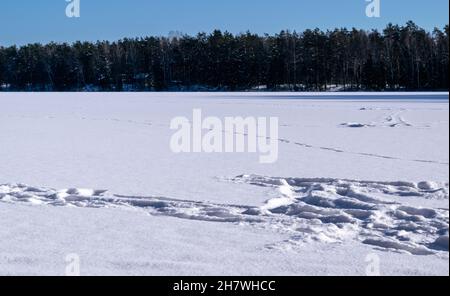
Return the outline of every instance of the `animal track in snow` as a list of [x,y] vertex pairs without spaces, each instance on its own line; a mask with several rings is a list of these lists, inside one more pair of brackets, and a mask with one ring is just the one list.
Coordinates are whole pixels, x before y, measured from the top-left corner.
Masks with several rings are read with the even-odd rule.
[[[450,163],[441,161],[425,159],[409,159],[373,153],[357,152],[356,151],[344,150],[339,148],[314,145],[283,138],[279,138],[278,141],[283,144],[295,145],[296,146],[308,149],[314,149],[327,152],[351,154],[365,157],[378,158],[388,160],[394,160],[412,162],[435,164],[448,166]],[[91,121],[98,121],[118,123],[122,123],[152,127],[169,127],[168,124],[155,123],[148,121],[139,121],[126,119],[108,118],[90,118],[82,116],[80,117],[75,117],[75,119]],[[363,127],[374,126],[373,124],[353,123],[343,123],[341,126],[354,127]],[[248,133],[239,133],[233,130],[234,131],[223,130],[222,132],[226,134],[228,133],[232,133],[236,135],[241,135],[248,137]],[[20,118],[34,119],[43,117],[24,116],[20,116]],[[57,117],[51,116],[46,116],[45,119],[57,119]],[[266,137],[267,141],[271,139]],[[371,110],[369,109],[362,108],[365,110]]]

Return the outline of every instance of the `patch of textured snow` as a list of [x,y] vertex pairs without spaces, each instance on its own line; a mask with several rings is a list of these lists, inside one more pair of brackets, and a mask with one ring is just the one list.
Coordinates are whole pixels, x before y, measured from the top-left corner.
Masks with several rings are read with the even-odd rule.
[[434,254],[434,252],[422,246],[417,246],[413,244],[403,243],[396,240],[383,238],[370,238],[372,239],[367,239],[362,242],[365,244],[376,246],[381,248],[390,249],[397,251],[402,251],[407,252],[414,255],[430,255]]
[[294,249],[307,242],[342,243],[349,240],[357,241],[380,248],[409,253],[415,255],[428,255],[448,251],[449,209],[440,209],[417,207],[402,203],[397,199],[412,196],[426,199],[435,198],[448,199],[448,184],[431,183],[433,188],[410,182],[384,182],[364,181],[324,178],[282,178],[251,175],[242,175],[228,180],[234,183],[271,188],[275,196],[259,207],[173,199],[162,197],[143,197],[112,194],[104,190],[76,189],[58,190],[32,187],[21,184],[12,184],[0,185],[0,201],[8,203],[24,202],[36,205],[70,206],[96,208],[129,208],[145,211],[154,215],[174,217],[184,219],[212,222],[229,222],[279,232],[291,236],[288,240],[271,244],[265,247],[280,249]]
[[[344,241],[350,237],[360,239],[366,244],[388,249],[392,249],[417,255],[426,255],[435,253],[436,248],[428,248],[439,237],[439,233],[448,232],[448,224],[449,218],[447,209],[437,209],[418,207],[402,204],[400,199],[410,197],[428,199],[448,199],[448,184],[444,184],[425,182],[433,185],[434,190],[429,190],[419,183],[398,181],[394,182],[385,182],[363,181],[326,178],[277,178],[258,176],[239,176],[232,181],[259,186],[276,188],[282,179],[291,186],[295,194],[291,202],[269,210],[273,216],[286,218],[291,217],[293,226],[299,221],[308,221],[307,225],[296,228],[302,230],[300,235],[296,234],[295,237],[308,237],[314,240],[327,241],[323,239],[325,234],[331,241]],[[346,231],[347,235],[330,236],[328,230],[330,225]],[[313,226],[321,230],[312,232]],[[296,232],[295,227],[291,227],[292,232]],[[378,237],[383,239],[373,239]]]
[[[341,124],[341,126],[353,128],[372,127],[385,127],[392,128],[401,127],[424,128],[429,128],[431,125],[414,125],[406,120],[403,114],[409,110],[402,109],[395,113],[390,113],[382,117],[381,119],[368,123],[350,122]],[[370,108],[360,108],[359,111],[378,111],[378,110]],[[391,109],[386,110],[391,112]]]

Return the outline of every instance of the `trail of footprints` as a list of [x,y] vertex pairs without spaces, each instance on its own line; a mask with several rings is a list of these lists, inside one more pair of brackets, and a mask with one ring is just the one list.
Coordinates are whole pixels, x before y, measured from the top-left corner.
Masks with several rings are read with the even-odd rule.
[[57,190],[27,186],[22,184],[12,184],[0,185],[0,202],[11,203],[29,203],[37,205],[43,205],[100,208],[128,208],[146,211],[150,214],[202,221],[235,223],[281,233],[288,235],[289,239],[265,246],[270,249],[289,250],[300,250],[303,244],[313,242],[329,243],[333,244],[353,240],[384,250],[409,253],[415,255],[449,254],[449,209],[436,209],[407,206],[398,201],[403,198],[415,198],[448,200],[449,185],[426,182],[417,183],[403,182],[378,182],[320,178],[309,179],[301,178],[282,178],[251,175],[241,175],[224,181],[245,186],[257,186],[265,188],[274,198],[269,199],[263,206],[256,207],[171,199],[163,197],[146,197],[115,195],[103,190],[77,189]]
[[[277,139],[280,143],[287,144],[291,144],[301,148],[314,149],[336,153],[343,153],[367,157],[414,162],[435,164],[448,166],[449,162],[443,162],[434,160],[420,159],[405,159],[397,157],[371,153],[348,151],[333,147],[315,146],[307,143],[303,143],[281,138]],[[133,124],[134,125],[148,126],[167,127],[165,124],[159,124],[148,121],[139,121],[127,119],[109,118],[90,118],[84,116],[77,118],[81,120],[97,121],[121,123]],[[404,120],[399,114],[394,114],[384,118],[383,126],[396,127],[400,125],[411,127],[412,125]],[[366,124],[354,122],[356,123],[349,122],[341,124],[341,127],[361,128],[362,127],[375,127],[379,125],[376,123]],[[248,133],[239,133],[235,131],[231,131],[223,130],[223,133],[232,133],[236,135],[243,135],[248,138]],[[21,118],[35,119],[37,117],[27,116],[21,116]],[[46,116],[45,119],[57,119],[53,116]],[[370,110],[372,109],[363,108],[360,110]],[[271,138],[264,137],[268,140]]]

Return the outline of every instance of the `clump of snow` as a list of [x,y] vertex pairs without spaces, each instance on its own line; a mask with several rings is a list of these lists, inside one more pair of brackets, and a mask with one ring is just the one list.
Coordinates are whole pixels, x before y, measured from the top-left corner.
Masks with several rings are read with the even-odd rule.
[[424,182],[419,182],[417,186],[418,186],[419,189],[424,190],[439,190],[439,185],[436,183],[435,182],[423,181]]
[[433,248],[440,249],[444,251],[449,251],[449,234],[438,237],[432,245]]

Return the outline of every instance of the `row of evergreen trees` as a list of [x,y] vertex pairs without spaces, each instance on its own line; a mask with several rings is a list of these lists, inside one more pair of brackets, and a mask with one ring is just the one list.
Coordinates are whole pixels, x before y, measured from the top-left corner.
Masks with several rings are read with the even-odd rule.
[[340,29],[324,32],[318,29],[305,31],[301,33],[284,31],[274,36],[260,36],[249,33],[237,35],[215,31],[210,34],[201,33],[194,37],[185,35],[168,37],[153,37],[134,39],[124,39],[117,42],[78,42],[71,44],[32,44],[20,47],[0,47],[0,90],[57,91],[98,90],[104,91],[143,90],[245,90],[257,88],[272,90],[282,89],[297,90],[326,90],[336,85],[348,90],[395,90],[448,89],[449,43],[449,30],[448,25],[442,30],[436,29],[432,32],[428,32],[409,21],[404,27],[390,24],[382,32]]

